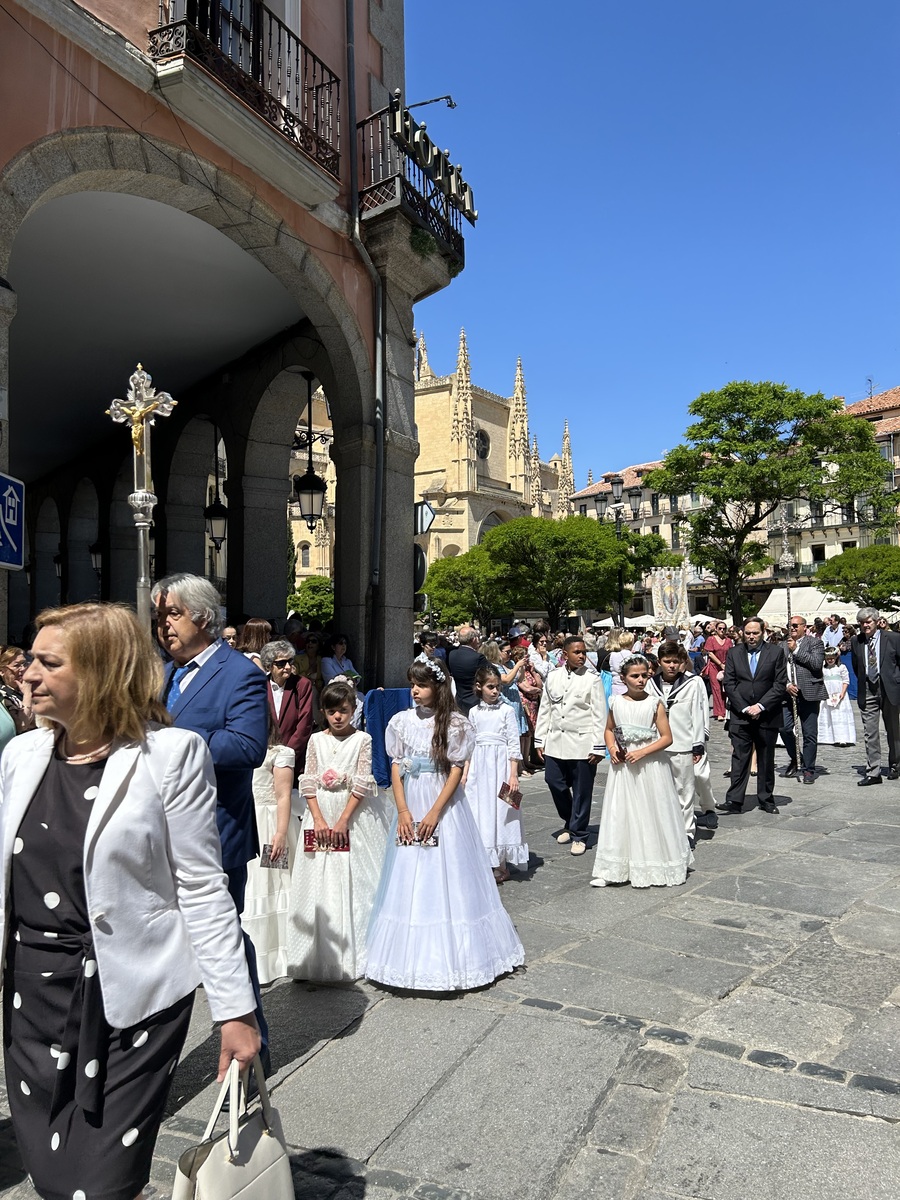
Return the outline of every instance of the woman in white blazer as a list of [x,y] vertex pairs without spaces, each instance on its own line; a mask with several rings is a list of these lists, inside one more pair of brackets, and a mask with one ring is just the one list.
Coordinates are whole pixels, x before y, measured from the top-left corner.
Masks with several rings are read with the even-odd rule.
[[129,609],[116,605],[84,604],[42,612],[27,678],[42,728],[15,738],[0,762],[0,831],[4,904],[0,913],[0,943],[4,951],[4,1053],[10,1108],[20,1153],[40,1196],[131,1200],[149,1181],[153,1149],[175,1066],[186,1038],[195,988],[202,980],[213,1018],[221,1023],[220,1080],[233,1057],[247,1065],[260,1046],[237,913],[227,891],[215,818],[216,792],[210,754],[199,735],[167,726],[169,717],[158,701],[163,671],[152,641]]

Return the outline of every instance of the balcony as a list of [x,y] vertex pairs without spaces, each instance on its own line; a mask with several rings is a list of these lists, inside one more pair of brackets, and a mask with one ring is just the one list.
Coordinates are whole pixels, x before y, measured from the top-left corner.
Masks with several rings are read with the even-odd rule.
[[416,225],[433,237],[441,254],[451,262],[455,274],[464,264],[463,214],[473,223],[477,216],[471,206],[460,199],[459,186],[462,181],[453,167],[448,174],[443,155],[428,153],[435,165],[425,169],[396,130],[407,118],[407,129],[414,139],[424,132],[424,126],[418,128],[402,110],[398,95],[387,108],[371,116],[359,124],[361,160],[360,189],[360,218],[365,220],[389,209],[398,208]]
[[[149,55],[158,64],[186,58],[202,68],[285,139],[336,180],[340,177],[340,80],[267,6],[254,0],[160,0],[158,28],[150,33]],[[172,71],[158,68],[161,86],[172,85]]]

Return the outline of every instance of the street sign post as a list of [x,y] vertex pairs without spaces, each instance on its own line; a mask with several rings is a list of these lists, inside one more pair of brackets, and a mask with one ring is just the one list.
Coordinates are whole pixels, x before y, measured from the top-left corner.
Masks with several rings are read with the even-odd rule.
[[24,565],[24,485],[22,481],[0,473],[0,569],[13,570],[21,570]]

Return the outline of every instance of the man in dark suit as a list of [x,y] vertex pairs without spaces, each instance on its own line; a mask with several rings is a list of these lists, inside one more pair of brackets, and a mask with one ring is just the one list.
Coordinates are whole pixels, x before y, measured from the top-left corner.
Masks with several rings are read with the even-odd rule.
[[268,700],[270,716],[278,728],[280,743],[295,752],[294,776],[296,781],[305,764],[307,746],[312,732],[313,716],[313,689],[310,680],[293,674],[294,648],[286,639],[266,643],[260,652],[261,664],[268,677]]
[[786,661],[781,647],[763,641],[764,624],[757,618],[748,618],[743,624],[744,640],[729,651],[725,663],[723,688],[730,705],[730,734],[732,742],[731,781],[724,803],[716,806],[722,812],[736,814],[743,812],[753,749],[757,751],[757,796],[759,807],[769,814],[779,812],[774,802],[774,746],[782,716],[782,704],[786,694],[787,678]]
[[451,650],[448,657],[448,668],[456,686],[456,702],[465,715],[478,704],[478,697],[474,691],[474,677],[480,667],[487,664],[487,660],[478,648],[480,643],[477,631],[470,626],[462,626],[458,631],[459,645]]
[[859,610],[857,618],[861,633],[851,639],[851,662],[858,681],[857,700],[862,716],[867,764],[865,774],[857,786],[881,785],[881,747],[879,723],[883,721],[888,743],[888,779],[900,779],[900,635],[878,627],[879,613],[877,609],[866,607]]
[[[267,678],[255,664],[220,639],[224,623],[215,587],[202,577],[181,572],[156,582],[151,595],[155,606],[157,639],[172,661],[166,667],[162,697],[177,727],[192,730],[205,739],[213,760],[217,790],[216,816],[228,888],[239,914],[243,911],[248,862],[259,854],[252,783],[253,769],[263,763],[267,749]],[[268,1029],[263,1016],[254,948],[244,933],[245,949],[257,1003],[256,1015],[262,1037],[264,1065],[268,1057]]]
[[[788,678],[787,690],[788,695],[784,705],[784,720],[781,736],[791,760],[783,777],[794,777],[800,772],[804,784],[814,784],[817,752],[819,709],[821,702],[828,698],[823,676],[825,646],[822,639],[808,633],[805,618],[790,616],[788,636],[782,647],[786,658]],[[802,762],[798,762],[797,746],[794,725],[794,706],[795,702],[802,735]]]

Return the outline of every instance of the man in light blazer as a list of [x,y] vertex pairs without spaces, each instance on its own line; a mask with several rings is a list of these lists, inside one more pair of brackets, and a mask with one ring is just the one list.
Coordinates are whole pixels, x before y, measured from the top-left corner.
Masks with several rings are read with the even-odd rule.
[[[168,576],[155,583],[151,594],[156,611],[157,639],[172,661],[166,666],[162,698],[176,727],[192,730],[205,740],[212,756],[217,788],[216,816],[229,891],[239,915],[243,910],[248,862],[259,853],[252,785],[253,770],[264,761],[268,741],[267,678],[255,664],[220,639],[224,624],[215,587],[202,577],[185,573]],[[254,947],[245,933],[244,943],[257,1006],[256,1013],[263,1041],[262,1060],[268,1065],[268,1029],[263,1015]]]
[[[786,658],[788,678],[787,690],[788,694],[784,707],[784,722],[780,735],[791,759],[783,777],[793,777],[800,771],[804,784],[814,784],[817,753],[819,711],[821,702],[828,696],[823,677],[825,645],[822,639],[808,633],[806,619],[792,614],[789,623],[788,637],[782,647]],[[802,734],[802,762],[798,762],[793,710],[795,701]]]
[[730,705],[730,735],[732,743],[731,779],[724,803],[716,806],[722,813],[737,814],[745,811],[745,799],[753,748],[757,753],[757,797],[760,809],[774,815],[779,811],[774,802],[774,748],[787,687],[786,661],[781,646],[763,641],[763,621],[752,616],[743,623],[744,640],[729,651],[725,662],[723,688]]
[[888,746],[888,779],[900,779],[900,635],[878,627],[879,613],[876,608],[866,607],[859,610],[857,618],[861,633],[851,639],[851,662],[858,681],[857,703],[861,711],[867,763],[866,772],[857,786],[881,785],[881,745],[879,725],[884,724]]
[[556,840],[562,844],[570,843],[572,855],[584,855],[597,765],[605,750],[604,736],[608,709],[600,675],[586,669],[586,647],[582,636],[570,635],[563,644],[563,665],[548,672],[540,702],[534,737],[535,751],[545,763],[545,779],[560,817],[566,824]]

